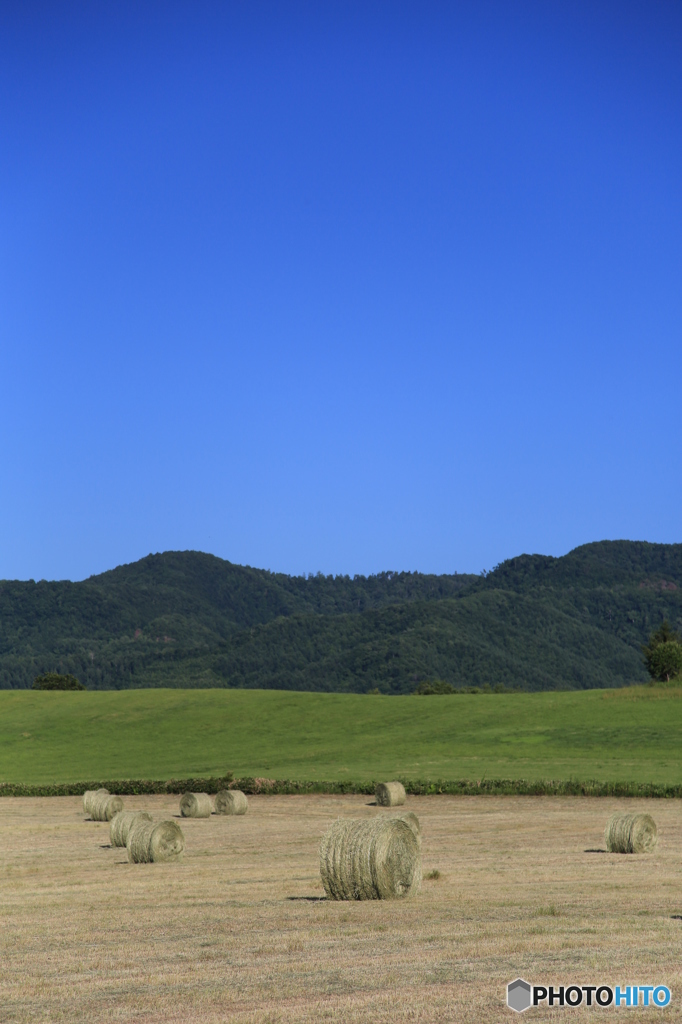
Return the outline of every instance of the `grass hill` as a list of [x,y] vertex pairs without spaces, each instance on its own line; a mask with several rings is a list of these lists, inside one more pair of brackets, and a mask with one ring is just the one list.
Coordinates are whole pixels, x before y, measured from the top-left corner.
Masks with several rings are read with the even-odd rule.
[[589,543],[561,558],[527,555],[505,561],[486,576],[384,573],[368,577],[293,577],[241,566],[199,552],[170,552],[149,557],[81,582],[0,582],[0,688],[28,688],[37,674],[49,671],[71,672],[90,688],[169,687],[232,687],[399,693],[409,693],[421,680],[439,678],[459,687],[502,685],[533,690],[622,686],[646,680],[640,647],[665,616],[679,629],[682,624],[682,546],[624,542]]
[[230,769],[238,777],[359,782],[399,776],[408,779],[536,779],[682,784],[679,738],[682,725],[682,688],[662,685],[601,691],[442,696],[386,696],[235,690],[140,690],[125,692],[0,692],[0,782],[44,784],[103,779],[158,779],[221,776]]

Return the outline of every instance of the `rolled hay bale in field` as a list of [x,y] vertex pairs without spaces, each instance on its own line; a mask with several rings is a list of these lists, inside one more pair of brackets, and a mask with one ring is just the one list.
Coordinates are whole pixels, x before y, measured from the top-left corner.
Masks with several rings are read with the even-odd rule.
[[106,790],[102,792],[97,792],[90,802],[90,809],[91,819],[95,821],[111,821],[112,818],[123,809],[123,802],[121,796],[112,796]]
[[420,844],[411,826],[402,819],[379,816],[369,819],[338,819],[323,836],[320,847],[320,869],[323,885],[329,899],[338,900],[400,899],[414,896],[419,890],[422,878]]
[[221,790],[216,794],[215,801],[215,810],[216,814],[229,815],[242,815],[246,813],[248,808],[248,803],[246,795],[242,791],[236,790]]
[[400,782],[394,781],[378,784],[375,791],[376,801],[378,805],[388,807],[401,805],[405,803],[406,795],[404,787]]
[[655,849],[658,839],[657,827],[652,817],[648,814],[624,814],[617,812],[610,817],[605,830],[605,839],[608,852],[625,853],[650,853]]
[[91,790],[85,791],[83,798],[83,805],[84,813],[88,815],[92,815],[92,802],[95,798],[109,793],[108,789],[103,788],[96,790]]
[[151,822],[153,819],[151,814],[145,811],[120,811],[110,820],[110,842],[112,847],[125,847],[127,843],[128,834],[134,822],[140,820]]
[[421,846],[421,829],[418,817],[413,811],[408,811],[395,816],[397,820],[402,820],[411,828],[419,843]]
[[152,863],[180,861],[184,850],[184,835],[178,823],[171,820],[165,820],[157,823],[151,822],[138,818],[132,825],[128,833],[127,844],[128,858],[131,863]]
[[180,812],[183,817],[192,817],[197,818],[206,817],[210,817],[212,810],[211,800],[208,794],[204,793],[195,793],[185,792],[180,799]]

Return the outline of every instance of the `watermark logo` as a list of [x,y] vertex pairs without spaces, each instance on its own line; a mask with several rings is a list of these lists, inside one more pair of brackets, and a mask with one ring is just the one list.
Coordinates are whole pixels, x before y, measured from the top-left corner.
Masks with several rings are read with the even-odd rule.
[[540,1005],[554,1007],[599,1006],[661,1008],[668,1006],[671,1000],[671,990],[665,985],[580,985],[555,986],[533,985],[521,977],[507,984],[507,1006],[518,1014]]
[[509,983],[507,987],[507,1005],[517,1012],[522,1012],[529,1008],[532,1004],[531,989],[531,985],[522,978],[518,978],[514,981]]

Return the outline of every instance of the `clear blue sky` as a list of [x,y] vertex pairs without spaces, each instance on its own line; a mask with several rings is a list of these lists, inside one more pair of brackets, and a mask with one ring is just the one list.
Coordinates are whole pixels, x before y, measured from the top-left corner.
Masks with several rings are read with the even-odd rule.
[[590,540],[612,538],[681,541],[680,383],[682,379],[682,5],[678,2],[348,2],[26,2],[0,6],[0,578],[80,578],[154,551],[195,548],[239,562],[286,572],[477,571],[524,551],[559,554]]

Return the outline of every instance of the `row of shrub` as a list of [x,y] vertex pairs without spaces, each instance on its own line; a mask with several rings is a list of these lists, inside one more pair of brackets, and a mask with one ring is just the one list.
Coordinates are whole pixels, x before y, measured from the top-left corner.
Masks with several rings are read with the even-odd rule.
[[59,784],[29,784],[0,782],[0,796],[58,796],[81,795],[88,790],[106,789],[121,796],[136,795],[173,794],[182,794],[188,791],[214,794],[231,785],[233,781],[233,773],[227,773],[224,777],[192,778],[177,780],[90,780],[82,782]]
[[[165,780],[99,780],[65,784],[35,785],[16,783],[0,783],[0,796],[55,796],[80,795],[89,789],[105,788],[122,795],[165,794],[181,794],[188,791],[214,794],[225,788],[234,788],[248,794],[288,795],[299,794],[341,794],[374,795],[376,783],[281,780],[253,777],[235,779],[232,772],[220,777]],[[402,780],[407,793],[414,795],[526,795],[661,798],[682,798],[682,786],[650,783],[561,780],[536,780],[484,779],[479,781],[465,780]]]
[[508,694],[529,692],[518,686],[511,688],[506,687],[504,683],[498,683],[493,687],[487,683],[480,687],[474,686],[457,688],[442,680],[421,682],[412,692],[417,695],[474,694],[492,694]]

